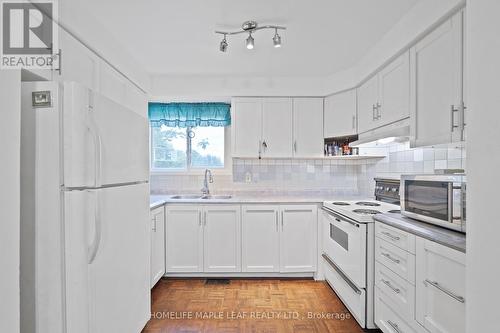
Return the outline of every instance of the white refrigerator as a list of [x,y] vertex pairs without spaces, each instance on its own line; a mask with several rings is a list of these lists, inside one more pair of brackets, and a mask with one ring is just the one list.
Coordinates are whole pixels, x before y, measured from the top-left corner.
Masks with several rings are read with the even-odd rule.
[[150,289],[149,176],[149,127],[146,117],[73,82],[27,82],[22,84],[21,178],[21,333],[139,333],[150,318]]

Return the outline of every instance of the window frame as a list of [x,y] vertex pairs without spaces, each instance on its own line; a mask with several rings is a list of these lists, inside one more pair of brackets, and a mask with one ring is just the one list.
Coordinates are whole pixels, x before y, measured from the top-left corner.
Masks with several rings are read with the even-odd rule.
[[[150,174],[153,175],[204,175],[205,170],[206,168],[191,167],[188,162],[186,169],[171,169],[153,168],[151,154],[152,156],[152,141],[153,137],[150,124],[149,139],[149,152]],[[225,126],[224,129],[224,168],[209,168],[214,175],[232,175],[232,159],[230,151],[231,151],[231,126]],[[186,154],[187,159],[190,159],[189,152],[189,146],[187,138],[186,141]]]

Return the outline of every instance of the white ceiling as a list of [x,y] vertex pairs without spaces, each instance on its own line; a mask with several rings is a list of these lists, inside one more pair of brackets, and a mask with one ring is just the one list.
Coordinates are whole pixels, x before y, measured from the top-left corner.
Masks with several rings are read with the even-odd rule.
[[[162,74],[183,75],[324,76],[350,68],[358,62],[362,57],[418,0],[255,0],[251,1],[229,0],[144,0],[140,1],[106,0],[73,0],[86,9],[137,61],[149,74],[156,75]],[[254,35],[256,48],[248,51],[244,46],[245,35],[228,36],[229,49],[225,54],[218,50],[221,37],[213,32],[217,29],[236,30],[247,19],[255,19],[261,24],[277,24],[287,26],[287,30],[282,32],[283,47],[279,49],[272,48],[273,30],[258,31]]]

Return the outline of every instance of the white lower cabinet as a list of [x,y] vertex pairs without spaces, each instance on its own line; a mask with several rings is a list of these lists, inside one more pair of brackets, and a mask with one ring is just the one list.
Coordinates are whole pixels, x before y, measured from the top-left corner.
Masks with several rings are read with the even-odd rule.
[[279,205],[244,205],[242,208],[242,272],[279,272],[280,267],[279,264]]
[[418,322],[431,332],[448,333],[456,333],[465,332],[465,254],[433,242],[417,237],[416,246],[417,269],[416,276],[416,318]]
[[204,250],[203,255],[205,272],[237,272],[241,271],[241,235],[240,206],[236,205],[213,205],[203,207],[203,228]]
[[203,272],[203,241],[202,210],[200,205],[167,205],[166,208],[166,267],[167,273],[174,272],[188,272],[192,273],[199,272]]
[[151,220],[151,288],[155,285],[165,273],[165,213],[164,206],[153,209],[150,214]]
[[380,223],[376,222],[375,301],[375,323],[385,333],[419,332],[444,333],[456,333],[465,332],[465,254],[453,249]]
[[280,272],[313,272],[316,270],[317,254],[317,206],[313,205],[287,205],[281,207],[281,221],[280,244]]
[[277,205],[273,204],[243,205],[212,204],[206,205],[177,204],[166,206],[166,273],[235,273],[239,272],[250,273],[311,273],[316,271],[317,251],[317,205]]

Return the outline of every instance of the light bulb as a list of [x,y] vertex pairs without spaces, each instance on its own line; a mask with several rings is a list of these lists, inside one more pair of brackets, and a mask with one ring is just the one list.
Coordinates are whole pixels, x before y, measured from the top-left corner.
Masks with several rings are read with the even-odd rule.
[[247,49],[253,49],[254,47],[254,39],[251,34],[252,33],[249,33],[249,37],[246,40],[246,45]]

